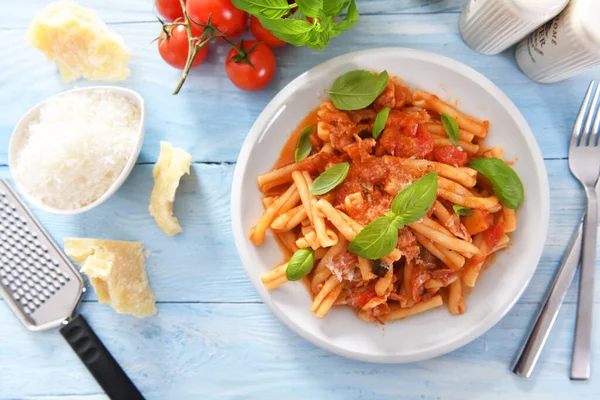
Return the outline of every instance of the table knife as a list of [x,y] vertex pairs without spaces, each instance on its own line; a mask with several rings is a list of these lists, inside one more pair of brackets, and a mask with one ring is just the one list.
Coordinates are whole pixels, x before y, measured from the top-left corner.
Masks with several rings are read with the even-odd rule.
[[568,249],[563,258],[561,266],[550,289],[547,293],[540,309],[537,314],[533,325],[522,346],[519,351],[512,369],[515,374],[519,376],[528,378],[531,374],[536,364],[548,336],[553,326],[567,291],[572,282],[581,258],[583,220],[582,216],[577,230],[572,237]]

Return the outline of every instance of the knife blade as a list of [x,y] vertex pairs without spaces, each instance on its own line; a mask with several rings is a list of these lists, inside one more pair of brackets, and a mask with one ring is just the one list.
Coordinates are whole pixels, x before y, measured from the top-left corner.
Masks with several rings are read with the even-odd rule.
[[517,376],[528,378],[531,374],[538,360],[544,345],[556,319],[566,293],[572,282],[579,264],[581,256],[583,221],[585,216],[583,216],[580,221],[578,228],[572,236],[568,249],[563,258],[561,266],[556,275],[552,285],[546,295],[541,307],[538,311],[531,329],[519,351],[515,360],[512,370]]

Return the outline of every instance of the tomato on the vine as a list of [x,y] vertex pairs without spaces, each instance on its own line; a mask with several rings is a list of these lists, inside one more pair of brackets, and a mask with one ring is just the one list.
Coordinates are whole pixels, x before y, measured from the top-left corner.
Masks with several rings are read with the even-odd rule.
[[181,7],[180,0],[156,0],[155,3],[156,9],[160,15],[169,21],[173,21],[179,18],[183,18],[183,12]]
[[229,78],[236,86],[244,90],[253,91],[262,89],[268,85],[272,80],[275,74],[276,68],[276,59],[271,49],[264,44],[254,40],[250,41],[243,41],[238,45],[241,51],[233,47],[229,52],[226,59],[226,71]]
[[287,43],[278,38],[274,35],[268,30],[264,28],[257,17],[251,15],[250,24],[250,29],[255,38],[260,41],[264,43],[268,46],[272,48],[276,48],[284,46]]
[[[158,41],[158,49],[161,56],[168,64],[175,68],[184,69],[187,61],[189,49],[187,29],[184,25],[177,25],[175,26],[167,27],[169,34],[163,34]],[[198,51],[191,67],[196,67],[204,61],[208,52],[208,46],[205,46]]]
[[231,2],[231,0],[187,0],[187,11],[191,20],[201,24],[206,24],[210,18],[211,24],[218,30],[222,32],[229,38],[235,37],[242,33],[246,28],[249,15],[245,12],[236,8]]

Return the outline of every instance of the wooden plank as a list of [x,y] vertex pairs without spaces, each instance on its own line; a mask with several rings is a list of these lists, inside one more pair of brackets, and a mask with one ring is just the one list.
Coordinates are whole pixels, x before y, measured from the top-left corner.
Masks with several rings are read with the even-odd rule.
[[360,13],[364,15],[367,14],[396,14],[407,13],[411,14],[440,13],[457,13],[461,11],[467,0],[404,0],[400,1],[378,0],[357,0],[357,5]]
[[[494,400],[513,398],[542,399],[597,399],[600,381],[594,379],[576,386],[568,378],[576,306],[569,304],[563,308],[533,377],[529,380],[516,377],[509,368],[537,306],[519,304],[499,323],[483,336],[459,350],[433,360],[403,365],[380,365],[348,360],[321,350],[293,333],[273,316],[266,306],[259,304],[230,305],[184,304],[160,304],[158,317],[142,320],[116,315],[100,304],[83,304],[79,309],[114,356],[148,399],[179,399],[278,399],[320,399],[383,398],[463,400],[472,398]],[[0,320],[4,321],[0,334],[0,398],[60,399],[83,395],[95,400],[99,399],[100,389],[57,332],[27,332],[5,307],[0,304]],[[596,346],[593,353],[594,371],[599,367],[600,351]],[[594,330],[594,342],[600,342],[600,329]]]
[[[273,96],[296,76],[330,58],[356,50],[385,46],[403,46],[433,51],[466,63],[490,78],[511,98],[522,112],[534,131],[545,158],[565,158],[567,139],[578,108],[588,82],[598,70],[583,74],[573,79],[553,85],[534,84],[517,69],[511,51],[495,56],[482,56],[471,50],[460,39],[456,14],[439,14],[434,17],[427,15],[391,15],[365,16],[354,29],[333,40],[326,51],[321,52],[303,48],[288,47],[276,50],[278,61],[278,71],[273,83],[266,89],[257,93],[244,92],[234,87],[228,79],[222,66],[227,48],[221,45],[212,48],[207,61],[191,73],[182,92],[177,97],[170,94],[178,79],[179,71],[171,68],[161,60],[152,39],[161,31],[157,23],[123,24],[114,26],[115,30],[123,35],[133,50],[131,64],[132,76],[123,85],[139,91],[146,99],[147,111],[147,133],[140,161],[151,161],[150,155],[158,153],[160,139],[186,144],[195,161],[232,162],[236,160],[241,144],[256,118]],[[69,88],[94,84],[84,81],[67,84],[61,81],[53,65],[46,63],[41,55],[26,43],[23,29],[0,31],[0,85],[3,89],[0,106],[0,165],[7,163],[7,147],[9,136],[21,115],[44,98]]]
[[105,394],[78,394],[74,395],[57,395],[59,396],[49,395],[51,396],[45,395],[21,397],[20,396],[19,400],[109,400]]
[[[242,302],[256,302],[260,301],[245,273],[236,252],[231,231],[229,208],[231,183],[234,166],[194,164],[192,168],[192,175],[184,177],[177,195],[175,210],[184,230],[183,234],[169,238],[158,228],[147,210],[148,200],[152,187],[151,165],[137,166],[122,188],[108,201],[96,209],[82,215],[70,217],[55,216],[39,211],[38,215],[51,234],[60,242],[66,237],[94,237],[125,240],[141,240],[152,253],[147,262],[151,283],[159,301]],[[579,184],[570,176],[566,160],[552,160],[546,162],[551,184],[552,207],[550,229],[543,257],[533,279],[520,301],[528,303],[539,302],[552,278],[565,249],[567,240],[583,210],[584,196]],[[576,301],[576,288],[572,287],[567,296],[566,302],[572,303]],[[90,290],[86,296],[86,300],[94,300],[95,296]],[[0,168],[0,176],[7,176],[7,168]],[[595,298],[600,302],[600,291]]]
[[[377,14],[402,14],[425,13],[459,13],[466,0],[404,0],[400,1],[378,0],[357,0],[357,8],[362,15]],[[109,24],[131,22],[156,21],[155,13],[152,6],[153,1],[129,1],[125,2],[118,0],[78,0],[77,4],[93,9],[103,21]],[[49,0],[29,0],[19,5],[19,11],[11,14],[11,18],[3,18],[0,22],[0,29],[25,27],[29,25],[38,11],[48,4]],[[7,10],[15,6],[11,0],[0,0],[0,9]]]

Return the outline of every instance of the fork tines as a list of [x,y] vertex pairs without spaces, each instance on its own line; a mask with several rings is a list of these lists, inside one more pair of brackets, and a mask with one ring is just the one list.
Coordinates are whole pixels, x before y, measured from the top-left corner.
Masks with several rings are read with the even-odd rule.
[[[600,99],[600,84],[594,79],[590,84],[581,106],[578,116],[574,125],[570,146],[572,147],[585,146],[595,147],[599,145],[600,117],[600,113],[598,110],[598,103]],[[587,113],[587,119],[585,117]]]

